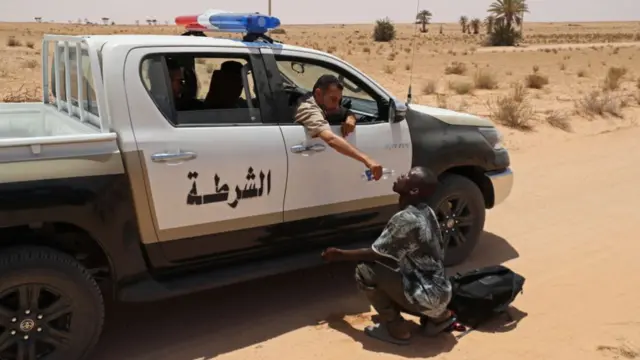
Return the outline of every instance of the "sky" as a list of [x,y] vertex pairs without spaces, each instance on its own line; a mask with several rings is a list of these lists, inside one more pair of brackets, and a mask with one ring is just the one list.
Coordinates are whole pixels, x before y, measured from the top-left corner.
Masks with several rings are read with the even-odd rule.
[[[68,22],[86,18],[94,22],[101,22],[101,17],[107,17],[120,24],[131,24],[138,20],[143,24],[147,18],[155,18],[160,24],[168,20],[171,24],[177,15],[196,15],[207,9],[221,9],[229,11],[268,13],[268,0],[240,0],[226,2],[217,0],[101,0],[22,0],[18,1],[0,0],[0,22],[11,21],[33,21],[33,17],[42,17],[44,21]],[[380,18],[387,17],[398,23],[410,23],[415,17],[418,0],[396,0],[392,1],[370,0],[272,0],[272,15],[279,17],[284,28],[287,24],[336,24],[371,23]],[[528,0],[530,14],[525,15],[525,21],[545,22],[572,21],[638,21],[640,30],[640,0]],[[484,18],[491,0],[420,0],[420,9],[428,9],[434,14],[432,22],[456,22],[461,15]]]

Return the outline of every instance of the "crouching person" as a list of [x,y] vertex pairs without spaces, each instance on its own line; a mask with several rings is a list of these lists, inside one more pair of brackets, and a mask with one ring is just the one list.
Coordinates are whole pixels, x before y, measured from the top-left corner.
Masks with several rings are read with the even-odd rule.
[[452,295],[451,284],[446,276],[443,262],[445,249],[435,214],[427,204],[427,199],[435,190],[438,184],[436,176],[426,168],[414,167],[407,173],[400,176],[393,185],[393,191],[399,194],[399,210],[389,221],[381,234],[371,247],[356,250],[326,249],[322,255],[325,261],[351,261],[358,262],[356,269],[356,280],[359,288],[366,296],[379,315],[381,322],[366,328],[365,332],[374,338],[401,345],[408,344],[411,336],[410,323],[402,317],[401,312],[419,316],[426,321],[425,334],[433,336],[448,328],[455,320],[447,307]]

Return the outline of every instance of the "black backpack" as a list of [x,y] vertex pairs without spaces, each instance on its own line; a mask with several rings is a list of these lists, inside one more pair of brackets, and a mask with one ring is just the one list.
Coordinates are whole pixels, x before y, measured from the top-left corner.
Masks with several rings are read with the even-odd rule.
[[450,277],[452,288],[452,298],[447,308],[455,313],[458,322],[473,328],[477,328],[482,323],[500,314],[505,313],[518,294],[522,292],[525,278],[502,265],[496,265],[473,270]]

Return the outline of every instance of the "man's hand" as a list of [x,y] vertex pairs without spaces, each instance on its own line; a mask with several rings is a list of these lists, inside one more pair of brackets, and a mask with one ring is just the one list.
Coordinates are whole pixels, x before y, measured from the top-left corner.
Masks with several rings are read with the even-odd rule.
[[324,261],[329,262],[333,262],[341,260],[342,255],[342,250],[336,248],[330,247],[325,250],[321,255]]
[[365,164],[367,167],[371,172],[374,180],[378,181],[382,176],[382,166],[373,160],[367,160]]
[[341,132],[343,137],[346,137],[355,130],[356,122],[356,117],[350,114],[342,124],[341,127]]

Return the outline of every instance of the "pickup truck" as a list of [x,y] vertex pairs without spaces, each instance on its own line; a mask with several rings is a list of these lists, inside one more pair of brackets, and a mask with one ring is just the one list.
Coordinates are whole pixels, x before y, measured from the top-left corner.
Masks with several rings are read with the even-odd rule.
[[[501,135],[489,120],[472,115],[400,101],[380,84],[350,64],[328,53],[279,43],[196,36],[123,35],[76,36],[46,35],[43,40],[43,101],[39,103],[0,103],[0,359],[37,359],[48,355],[67,360],[86,359],[101,335],[104,315],[103,294],[109,292],[117,301],[142,303],[321,264],[320,251],[329,246],[352,247],[369,246],[397,208],[397,195],[392,192],[393,175],[416,165],[426,166],[437,174],[442,185],[431,200],[448,243],[446,265],[460,264],[475,247],[484,227],[485,213],[509,196],[513,182],[508,152],[501,144]],[[309,91],[320,74],[336,74],[344,84],[344,102],[357,116],[357,127],[347,140],[389,169],[380,181],[363,181],[364,167],[306,134],[304,127],[292,121],[296,98]],[[226,89],[219,67],[228,60],[241,63],[243,88],[238,107],[213,109],[195,106]],[[169,77],[168,62],[179,64],[182,77]],[[176,107],[179,101],[194,107]]]

